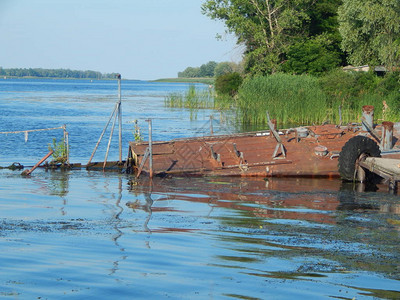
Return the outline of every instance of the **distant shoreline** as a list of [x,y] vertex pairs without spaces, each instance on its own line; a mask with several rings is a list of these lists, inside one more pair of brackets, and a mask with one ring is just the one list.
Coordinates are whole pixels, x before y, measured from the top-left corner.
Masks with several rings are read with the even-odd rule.
[[162,79],[152,80],[150,81],[159,82],[169,82],[186,83],[199,83],[210,84],[214,84],[214,78],[166,78]]
[[26,76],[21,76],[23,77],[15,76],[0,76],[1,81],[2,80],[11,79],[48,79],[61,80],[59,79],[68,80],[116,80],[112,78],[99,78],[101,79],[95,78],[81,78],[63,77],[44,77]]
[[[159,82],[182,83],[197,83],[210,84],[214,84],[214,78],[164,78],[153,80],[128,79],[121,78],[124,80],[140,81]],[[48,79],[61,80],[59,79],[66,80],[117,80],[113,78],[82,78],[60,77],[46,77],[24,76],[21,77],[17,76],[0,76],[0,80],[13,79]]]

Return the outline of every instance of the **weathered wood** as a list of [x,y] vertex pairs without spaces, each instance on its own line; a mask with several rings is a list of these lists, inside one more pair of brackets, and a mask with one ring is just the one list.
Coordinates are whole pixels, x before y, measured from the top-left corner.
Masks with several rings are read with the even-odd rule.
[[387,179],[393,178],[397,180],[398,179],[400,179],[400,159],[379,158],[375,157],[368,157],[363,161],[358,164],[363,167],[374,173],[377,173],[378,175]]

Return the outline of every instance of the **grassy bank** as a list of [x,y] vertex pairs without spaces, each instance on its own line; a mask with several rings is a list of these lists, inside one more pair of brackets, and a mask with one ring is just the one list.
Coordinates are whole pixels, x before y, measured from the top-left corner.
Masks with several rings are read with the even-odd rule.
[[374,73],[356,72],[345,72],[341,70],[337,70],[322,77],[316,77],[308,75],[300,75],[279,74],[263,77],[258,77],[246,80],[240,87],[236,104],[239,119],[245,124],[259,125],[267,123],[266,111],[281,124],[320,124],[324,122],[339,124],[340,120],[339,107],[341,108],[341,123],[360,122],[363,105],[371,105],[375,106],[375,122],[388,121],[399,121],[398,112],[400,108],[400,78],[399,73],[391,73],[383,77],[378,77]]
[[203,83],[209,85],[213,85],[214,83],[214,78],[163,78],[165,79],[159,79],[154,81],[157,82],[169,82],[186,83]]
[[[180,107],[188,108],[192,111],[204,108],[221,110],[235,108],[238,120],[245,127],[250,128],[264,127],[267,122],[266,112],[268,111],[271,117],[277,120],[280,125],[295,124],[302,125],[319,124],[326,122],[334,124],[356,122],[360,122],[362,106],[372,104],[375,108],[375,122],[388,121],[399,122],[398,112],[400,108],[400,73],[391,73],[383,77],[378,77],[374,73],[356,72],[345,72],[341,70],[337,70],[322,77],[316,77],[308,75],[302,75],[276,74],[268,76],[250,78],[245,80],[240,87],[237,95],[233,98],[216,96],[212,89],[205,90],[197,90],[192,86],[185,95],[169,95],[164,102],[167,107]],[[340,106],[341,118],[339,113]]]

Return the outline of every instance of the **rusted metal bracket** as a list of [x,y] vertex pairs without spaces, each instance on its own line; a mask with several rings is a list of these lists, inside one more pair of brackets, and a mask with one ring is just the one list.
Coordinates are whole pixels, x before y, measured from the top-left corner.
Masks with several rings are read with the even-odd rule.
[[239,163],[240,165],[243,164],[244,160],[244,156],[243,152],[238,151],[236,143],[233,143],[234,152],[235,154],[239,159]]
[[367,130],[371,135],[377,142],[379,145],[381,142],[381,140],[379,135],[368,123],[365,118],[366,117],[362,117],[362,125],[366,127]]
[[221,162],[220,154],[216,153],[213,148],[213,145],[210,145],[211,153],[211,157],[219,163]]
[[142,160],[137,173],[136,178],[139,178],[140,175],[144,166],[144,165],[150,154],[150,151],[148,146],[146,149]]
[[269,127],[273,135],[277,142],[272,158],[277,158],[278,154],[278,150],[280,149],[284,159],[285,157],[286,159],[286,151],[282,143],[282,141],[279,135],[270,119],[269,113],[267,110],[267,118]]

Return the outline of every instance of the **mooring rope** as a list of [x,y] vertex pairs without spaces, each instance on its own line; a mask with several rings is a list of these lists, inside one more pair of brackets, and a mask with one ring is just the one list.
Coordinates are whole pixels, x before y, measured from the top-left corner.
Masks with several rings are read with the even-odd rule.
[[47,131],[54,130],[63,129],[64,131],[66,130],[66,126],[64,124],[63,126],[52,128],[36,129],[26,130],[16,131],[0,132],[0,134],[7,134],[5,135],[11,134],[15,134],[24,133],[25,142],[29,141],[28,140],[28,134],[31,132]]
[[65,129],[65,126],[62,126],[60,127],[51,128],[39,129],[24,130],[18,131],[1,132],[0,133],[1,134],[10,134],[25,133],[40,131],[45,131],[61,129]]
[[5,135],[11,134],[15,134],[24,133],[25,143],[28,141],[28,134],[31,132],[47,131],[56,130],[62,129],[64,132],[63,137],[64,145],[66,146],[67,152],[67,162],[69,162],[69,139],[68,137],[69,135],[66,129],[66,125],[63,125],[63,126],[51,128],[33,129],[23,130],[17,131],[13,131],[1,132],[0,130],[0,134],[7,134]]

